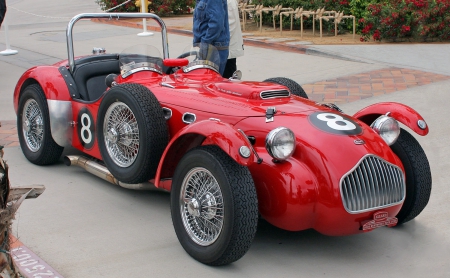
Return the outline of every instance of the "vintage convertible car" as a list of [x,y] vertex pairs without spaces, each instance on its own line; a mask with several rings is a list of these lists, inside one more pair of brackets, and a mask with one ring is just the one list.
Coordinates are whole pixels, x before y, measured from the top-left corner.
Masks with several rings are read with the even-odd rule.
[[[204,44],[192,46],[177,58],[169,59],[165,24],[156,14],[122,14],[79,14],[71,20],[67,29],[68,59],[50,66],[39,66],[27,70],[19,80],[14,93],[14,99],[20,143],[24,155],[30,162],[41,165],[58,162],[64,147],[70,146],[83,152],[87,156],[68,156],[63,159],[67,165],[77,165],[98,176],[126,188],[143,189],[154,187],[171,192],[171,213],[175,231],[182,246],[196,260],[209,265],[224,265],[240,259],[250,249],[260,217],[280,228],[292,231],[314,229],[323,234],[337,236],[363,233],[382,226],[395,226],[414,219],[426,207],[431,191],[431,175],[427,157],[419,144],[407,129],[423,136],[428,133],[428,125],[415,110],[399,103],[380,103],[364,108],[352,116],[343,113],[336,105],[311,102],[300,85],[290,79],[278,77],[259,82],[241,81],[238,72],[229,80],[218,75],[217,50]],[[79,20],[106,17],[137,18],[143,17],[155,20],[161,26],[163,58],[155,46],[136,45],[118,54],[108,54],[98,50],[95,55],[73,58],[72,26]]]

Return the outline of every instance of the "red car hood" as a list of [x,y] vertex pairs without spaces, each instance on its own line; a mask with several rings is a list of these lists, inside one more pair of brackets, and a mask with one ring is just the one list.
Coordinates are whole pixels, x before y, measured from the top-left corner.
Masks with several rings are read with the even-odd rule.
[[[162,104],[174,105],[218,115],[225,115],[237,117],[247,117],[264,116],[268,107],[276,107],[279,113],[304,113],[304,112],[317,109],[317,104],[298,97],[292,98],[288,96],[283,96],[288,92],[286,87],[270,83],[262,82],[253,82],[224,80],[221,78],[216,81],[214,80],[194,82],[196,80],[189,79],[179,83],[167,78],[162,82],[174,88],[155,86],[149,88],[157,97]],[[266,93],[266,98],[261,98],[261,93]],[[282,96],[278,97],[277,92],[281,92]]]

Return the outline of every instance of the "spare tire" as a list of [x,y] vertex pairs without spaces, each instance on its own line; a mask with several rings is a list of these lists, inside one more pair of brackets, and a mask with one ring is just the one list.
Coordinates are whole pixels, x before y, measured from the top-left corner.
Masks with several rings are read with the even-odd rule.
[[149,89],[139,84],[122,84],[113,87],[107,92],[99,107],[97,123],[99,149],[103,160],[108,169],[115,178],[122,182],[132,184],[146,181],[154,177],[161,157],[168,143],[168,130],[163,111],[157,99]]
[[307,99],[309,98],[301,86],[296,82],[295,81],[288,78],[282,77],[277,77],[275,78],[270,78],[263,81],[266,82],[270,82],[279,84],[284,86],[288,88],[291,93],[291,94]]

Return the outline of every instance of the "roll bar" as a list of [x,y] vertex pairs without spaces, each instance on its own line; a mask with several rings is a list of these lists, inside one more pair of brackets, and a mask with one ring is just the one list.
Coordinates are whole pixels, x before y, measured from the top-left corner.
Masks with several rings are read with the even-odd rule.
[[73,73],[75,66],[74,56],[73,37],[73,27],[78,20],[82,19],[105,18],[109,19],[130,18],[153,19],[158,23],[161,28],[162,41],[163,55],[164,59],[169,58],[169,52],[167,34],[167,30],[165,24],[160,17],[155,14],[149,13],[82,13],[84,14],[79,14],[73,17],[68,24],[66,32],[67,43],[68,59],[69,64],[70,72]]

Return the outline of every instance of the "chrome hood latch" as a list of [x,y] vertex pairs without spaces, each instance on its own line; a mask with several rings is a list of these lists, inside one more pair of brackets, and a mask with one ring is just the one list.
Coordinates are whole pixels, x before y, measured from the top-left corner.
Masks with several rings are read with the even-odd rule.
[[273,122],[275,113],[276,113],[276,108],[274,107],[269,107],[268,109],[267,107],[266,114],[266,123],[271,122]]

